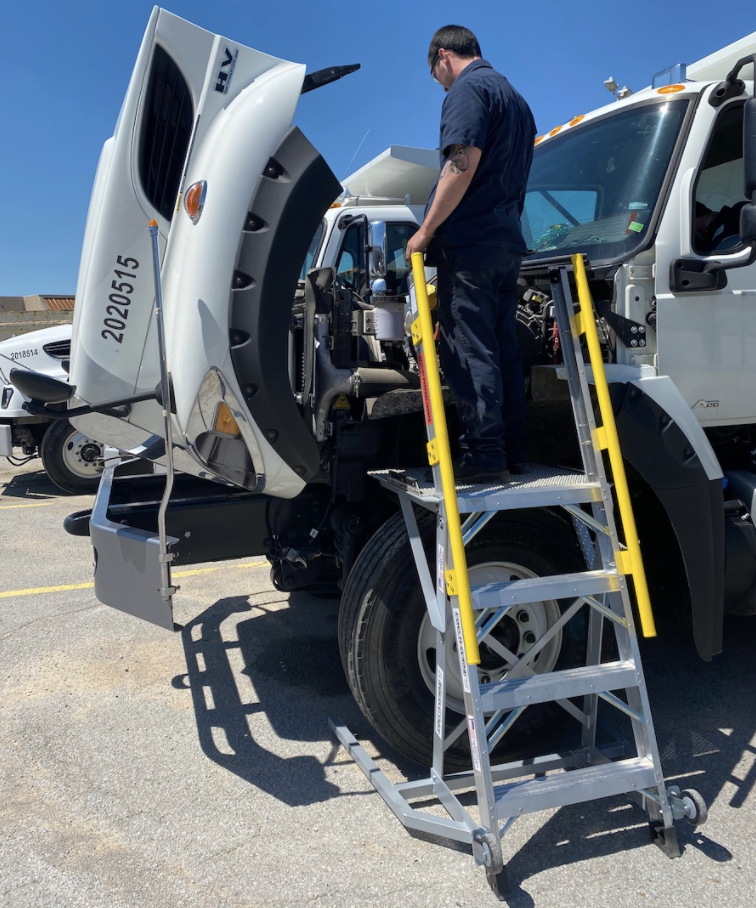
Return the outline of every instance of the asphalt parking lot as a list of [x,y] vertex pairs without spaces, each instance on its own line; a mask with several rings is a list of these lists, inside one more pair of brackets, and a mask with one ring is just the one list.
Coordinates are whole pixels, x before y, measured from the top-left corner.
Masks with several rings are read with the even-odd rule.
[[[470,855],[409,836],[329,734],[328,716],[339,715],[365,743],[391,778],[422,774],[375,739],[347,691],[336,646],[337,602],[275,592],[262,557],[181,571],[175,617],[184,629],[174,634],[102,606],[92,593],[90,541],[66,535],[61,526],[66,514],[90,505],[91,498],[59,495],[34,462],[17,469],[0,460],[0,904],[6,908],[248,908],[311,905],[339,908],[409,908],[497,904]],[[724,654],[708,665],[698,660],[686,633],[670,632],[643,644],[644,662],[666,778],[700,790],[710,805],[710,820],[698,830],[679,822],[682,858],[671,861],[650,843],[641,811],[616,798],[526,817],[516,822],[503,841],[512,887],[511,908],[670,906],[752,906],[756,889],[756,659],[756,618],[727,620]]]

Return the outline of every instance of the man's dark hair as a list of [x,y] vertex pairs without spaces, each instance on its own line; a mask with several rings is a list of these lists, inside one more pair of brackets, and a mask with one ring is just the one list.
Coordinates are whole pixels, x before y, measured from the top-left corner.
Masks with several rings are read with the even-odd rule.
[[475,35],[467,28],[457,25],[447,25],[437,30],[430,42],[428,57],[429,64],[436,58],[438,51],[442,48],[453,52],[462,58],[482,57],[480,45]]

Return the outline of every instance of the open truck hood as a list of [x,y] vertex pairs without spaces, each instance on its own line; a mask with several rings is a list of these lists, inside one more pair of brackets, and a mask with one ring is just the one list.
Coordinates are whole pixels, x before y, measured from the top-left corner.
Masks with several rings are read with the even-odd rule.
[[[160,380],[149,220],[159,224],[167,362],[174,395],[174,441],[191,453],[197,472],[286,497],[296,495],[319,468],[319,453],[294,401],[288,378],[287,339],[291,306],[301,263],[322,213],[340,192],[340,185],[319,155],[292,122],[301,91],[311,88],[303,65],[275,58],[208,32],[156,7],[151,16],[112,138],[103,147],[91,199],[76,295],[71,374],[78,401],[94,404],[151,391]],[[81,429],[109,443],[153,443],[164,435],[161,409],[155,401],[133,404],[127,424],[98,414],[75,419]],[[199,218],[189,216],[184,202],[188,189],[204,180]],[[225,402],[237,425],[218,419],[220,402]]]

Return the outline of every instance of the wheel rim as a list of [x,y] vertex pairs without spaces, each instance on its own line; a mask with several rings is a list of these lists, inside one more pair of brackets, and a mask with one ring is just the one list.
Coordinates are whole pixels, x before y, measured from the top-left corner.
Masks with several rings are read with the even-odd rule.
[[103,455],[103,446],[82,433],[75,430],[68,438],[62,448],[62,458],[64,467],[72,474],[80,478],[90,479],[99,476],[101,471],[98,467],[98,461]]
[[[488,635],[480,641],[481,662],[477,669],[479,682],[484,683],[499,681],[507,676],[511,664],[496,644],[502,645],[519,658],[533,648],[553,624],[559,619],[561,612],[557,601],[523,604],[508,610],[489,631]],[[471,586],[533,578],[540,576],[521,565],[505,562],[487,562],[468,568]],[[418,659],[421,675],[429,690],[435,694],[436,684],[436,633],[425,611],[418,635]],[[448,707],[457,713],[464,714],[463,689],[456,640],[453,634],[447,632],[445,681]],[[561,628],[554,635],[533,658],[531,666],[538,674],[553,671],[558,660],[562,642]]]

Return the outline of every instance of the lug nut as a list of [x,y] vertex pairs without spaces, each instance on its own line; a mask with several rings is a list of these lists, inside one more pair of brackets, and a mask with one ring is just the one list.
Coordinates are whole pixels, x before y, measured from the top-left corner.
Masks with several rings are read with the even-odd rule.
[[529,613],[523,610],[517,614],[517,621],[522,624],[525,624],[529,622]]
[[523,639],[526,644],[531,645],[536,642],[536,635],[532,631],[528,631],[523,635]]

